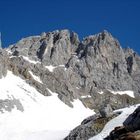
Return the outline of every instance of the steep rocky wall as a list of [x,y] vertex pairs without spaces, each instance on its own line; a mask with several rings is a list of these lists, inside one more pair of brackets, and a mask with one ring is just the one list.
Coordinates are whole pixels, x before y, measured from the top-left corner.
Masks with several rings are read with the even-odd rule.
[[[80,88],[85,90],[87,92],[93,88],[102,89],[108,88],[114,90],[133,90],[139,93],[139,90],[136,88],[134,80],[135,81],[140,79],[135,79],[136,75],[139,75],[140,71],[140,58],[133,50],[127,49],[124,51],[121,47],[118,41],[109,33],[105,31],[96,35],[91,36],[87,37],[80,42],[76,33],[65,30],[57,31],[46,33],[44,33],[40,36],[29,37],[21,40],[13,46],[9,48],[13,55],[23,56],[30,57],[28,58],[41,62],[45,66],[51,65],[56,66],[62,65],[66,66],[67,70],[64,75],[68,75],[73,79],[68,79],[68,80],[72,86],[74,85]],[[71,77],[71,73],[75,78]],[[72,72],[69,70],[70,68]]]
[[[91,100],[96,97],[98,97],[98,92],[103,90],[108,89],[115,91],[132,90],[135,92],[135,96],[139,98],[140,88],[140,58],[133,50],[129,49],[122,49],[117,39],[114,38],[111,34],[106,31],[95,35],[89,36],[80,41],[77,34],[68,30],[58,30],[51,32],[47,33],[43,33],[39,36],[35,36],[24,38],[15,44],[10,46],[6,49],[7,55],[6,60],[2,55],[1,58],[2,72],[0,75],[5,75],[5,68],[7,69],[4,65],[8,65],[8,69],[14,72],[17,75],[26,80],[26,82],[33,86],[40,92],[45,95],[51,95],[47,89],[48,88],[54,92],[58,93],[58,97],[67,104],[72,107],[71,103],[74,99],[79,98],[84,95],[90,95]],[[42,81],[40,82],[35,80],[31,74],[30,71]],[[8,60],[8,64],[3,62]],[[119,97],[113,97],[116,98],[119,100]],[[134,101],[131,102],[134,103]]]

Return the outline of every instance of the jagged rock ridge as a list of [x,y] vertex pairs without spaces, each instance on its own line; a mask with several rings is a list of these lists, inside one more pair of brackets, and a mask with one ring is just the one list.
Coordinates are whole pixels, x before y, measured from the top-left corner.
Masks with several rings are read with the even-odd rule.
[[[56,30],[56,31],[45,33],[43,33],[39,36],[35,36],[24,38],[15,44],[10,46],[6,49],[1,51],[0,58],[1,56],[0,66],[1,64],[0,76],[5,75],[7,69],[11,70],[15,74],[26,80],[26,82],[33,86],[41,93],[48,96],[50,94],[47,88],[57,93],[59,98],[68,105],[72,107],[71,103],[74,99],[78,98],[88,107],[94,108],[93,100],[96,99],[98,104],[98,101],[97,97],[101,97],[100,102],[106,103],[109,99],[106,100],[106,94],[101,95],[97,92],[109,89],[115,91],[132,90],[135,92],[135,96],[139,98],[140,88],[139,82],[140,66],[140,56],[130,49],[122,49],[117,39],[114,38],[111,34],[106,31],[95,35],[89,36],[80,41],[77,34],[68,30]],[[135,99],[128,97],[122,101],[116,100],[120,103],[116,106],[112,103],[112,107],[117,108],[123,107],[127,105],[136,103]],[[41,80],[39,81],[35,80],[32,75],[31,72]],[[118,95],[112,95],[112,99],[116,99]],[[87,96],[87,98],[82,99],[82,96]],[[122,102],[126,102],[123,105]]]

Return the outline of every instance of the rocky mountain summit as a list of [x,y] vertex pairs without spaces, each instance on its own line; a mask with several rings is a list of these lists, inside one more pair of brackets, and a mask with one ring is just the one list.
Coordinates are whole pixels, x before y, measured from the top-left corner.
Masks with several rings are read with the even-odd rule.
[[[6,76],[8,71],[12,71],[13,74],[23,79],[28,84],[36,89],[37,91],[45,96],[51,96],[52,93],[56,93],[60,100],[70,107],[73,107],[73,102],[78,98],[82,102],[85,107],[95,111],[96,115],[88,117],[66,137],[65,140],[81,139],[86,140],[102,131],[103,128],[108,121],[117,115],[113,114],[113,110],[125,107],[139,103],[140,95],[140,56],[130,48],[124,49],[121,46],[118,40],[113,37],[110,33],[106,31],[86,37],[81,41],[76,33],[68,30],[57,30],[52,32],[44,33],[38,36],[33,36],[21,39],[21,40],[5,49],[0,48],[0,79]],[[7,100],[5,104],[0,105],[1,111],[4,108],[11,111],[10,105],[15,106],[15,105],[20,106],[20,102],[16,101],[16,105],[14,98],[13,101]]]
[[[80,99],[86,107],[92,108],[100,107],[101,102],[103,106],[109,103],[113,109],[122,107],[137,103],[140,95],[140,87],[139,83],[140,79],[140,56],[131,49],[122,49],[118,40],[113,37],[109,32],[105,31],[101,33],[94,35],[89,36],[80,41],[77,34],[68,30],[56,30],[56,31],[45,33],[43,33],[39,36],[33,36],[21,39],[20,41],[15,44],[11,45],[5,49],[1,49],[0,56],[0,77],[5,76],[8,69],[14,73],[24,79],[28,83],[37,89],[41,93],[46,96],[51,95],[47,88],[52,91],[57,93],[59,98],[65,103],[71,107],[74,99]],[[138,99],[125,95],[111,94],[111,91],[126,91],[124,90],[130,91],[128,90],[134,91],[134,95]],[[99,94],[103,92],[106,94]]]

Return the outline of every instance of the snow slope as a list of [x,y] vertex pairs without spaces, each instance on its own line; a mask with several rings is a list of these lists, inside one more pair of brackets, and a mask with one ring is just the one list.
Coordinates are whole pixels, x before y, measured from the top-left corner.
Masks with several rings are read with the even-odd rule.
[[23,112],[18,110],[16,106],[15,105],[14,109],[10,112],[3,110],[4,113],[0,112],[0,140],[62,140],[69,132],[71,130],[76,126],[80,124],[82,120],[91,115],[93,115],[94,112],[84,107],[82,103],[78,100],[75,100],[73,104],[74,108],[69,107],[59,100],[56,93],[53,93],[48,89],[51,92],[52,96],[46,97],[37,92],[34,88],[28,85],[25,81],[18,77],[14,75],[9,71],[6,77],[1,79],[0,80],[0,100],[8,99],[10,100],[14,98],[15,99],[19,100],[22,105],[24,110]]
[[56,66],[48,65],[50,66],[45,66],[45,68],[46,68],[51,72],[55,71],[53,70],[59,67],[61,67],[65,69],[66,71],[65,65],[60,65]]
[[[135,98],[134,92],[129,90],[127,91],[113,91],[108,89],[108,92],[109,90],[112,94],[117,95],[115,94],[123,95],[127,95],[133,98]],[[102,91],[97,93],[102,94],[105,92]]]
[[125,120],[130,114],[134,112],[134,110],[140,105],[136,105],[134,106],[133,106],[117,110],[115,111],[117,112],[121,112],[119,111],[123,112],[117,117],[108,122],[105,126],[101,133],[97,135],[90,139],[91,140],[103,140],[103,138],[107,137],[110,132],[116,127],[118,126],[122,126],[124,121],[125,121]]
[[111,93],[116,94],[124,95],[125,94],[133,98],[135,98],[134,93],[133,91],[111,91]]

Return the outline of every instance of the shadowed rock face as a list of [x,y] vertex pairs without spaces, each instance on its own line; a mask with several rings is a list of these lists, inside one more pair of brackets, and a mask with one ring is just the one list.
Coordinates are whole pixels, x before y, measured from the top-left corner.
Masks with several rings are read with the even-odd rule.
[[133,132],[129,132],[128,130],[123,127],[118,127],[114,129],[110,134],[111,135],[104,139],[105,140],[140,140],[140,131]]
[[[9,52],[6,54],[2,53],[2,58],[0,58],[0,65],[2,65],[2,69],[5,68],[4,72],[5,71],[10,70],[15,74],[26,80],[26,82],[33,86],[41,93],[46,96],[51,95],[47,89],[48,88],[52,91],[58,93],[58,97],[64,102],[68,105],[72,107],[71,102],[75,99],[80,98],[83,103],[88,107],[89,107],[88,103],[92,102],[93,98],[97,103],[97,98],[100,97],[101,101],[104,101],[106,96],[97,93],[102,90],[109,89],[115,91],[132,90],[135,92],[135,96],[139,98],[140,88],[139,84],[140,80],[140,58],[133,50],[129,49],[123,50],[118,42],[111,34],[106,31],[95,35],[89,36],[80,41],[77,34],[68,30],[56,30],[56,31],[45,33],[43,33],[39,36],[35,36],[24,38],[15,44],[10,46],[5,51]],[[82,95],[91,95],[89,102],[83,102]],[[42,81],[40,82],[35,80],[33,76],[28,72],[30,71]],[[135,103],[131,97],[127,105]],[[118,94],[117,96],[113,96],[113,99],[119,101],[120,103]],[[114,109],[122,107],[127,103],[121,104]],[[3,70],[0,70],[0,75],[3,75]],[[94,108],[94,104],[91,103],[90,107]],[[51,66],[53,70],[48,69],[49,66]],[[4,60],[8,61],[5,63],[2,61]]]
[[140,130],[140,106],[125,120],[126,121],[122,124],[130,131],[135,131]]

